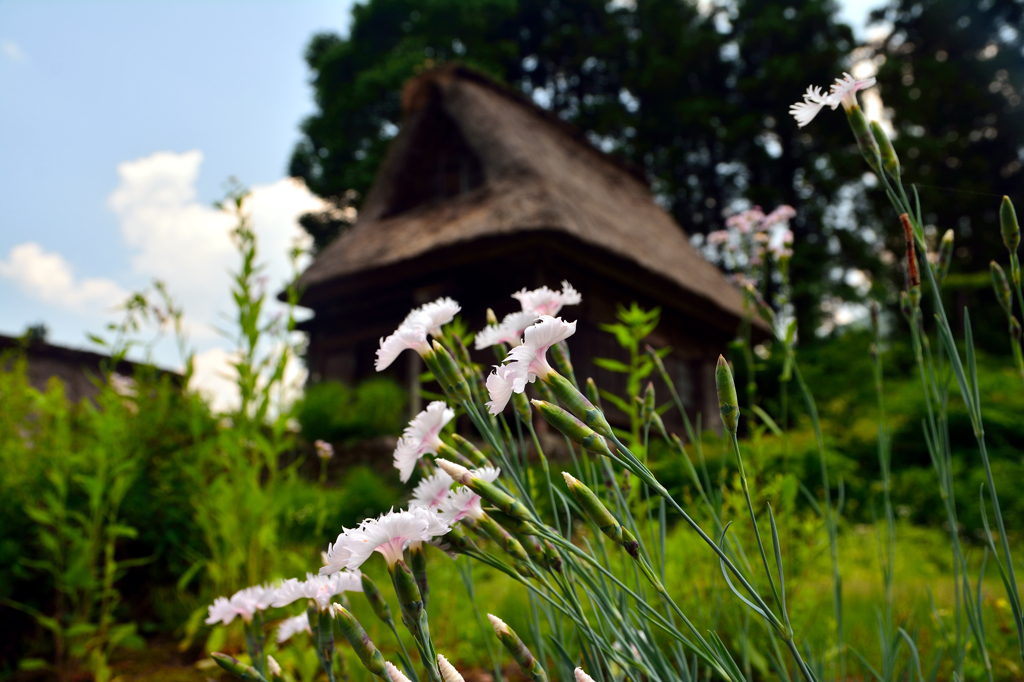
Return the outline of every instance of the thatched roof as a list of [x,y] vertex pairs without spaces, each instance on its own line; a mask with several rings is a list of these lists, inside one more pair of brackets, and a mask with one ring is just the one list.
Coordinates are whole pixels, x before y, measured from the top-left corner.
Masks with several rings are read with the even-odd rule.
[[[419,259],[426,254],[476,242],[541,233],[555,233],[634,264],[653,275],[670,299],[681,295],[703,299],[705,309],[717,309],[734,318],[742,315],[742,294],[690,244],[688,236],[653,199],[649,187],[629,165],[592,147],[580,133],[520,95],[465,67],[448,66],[421,74],[408,82],[403,92],[404,119],[401,131],[394,141],[354,227],[323,250],[301,277],[300,285],[306,288],[305,304],[324,297],[316,292],[337,291],[344,280],[357,280],[375,271]],[[437,136],[435,130],[442,118],[455,127],[471,154],[479,161],[480,186],[448,199],[405,207],[423,156]]]

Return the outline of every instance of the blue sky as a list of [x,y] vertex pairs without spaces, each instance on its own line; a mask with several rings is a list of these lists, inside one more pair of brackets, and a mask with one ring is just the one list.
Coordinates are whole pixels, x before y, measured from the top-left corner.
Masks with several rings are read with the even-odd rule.
[[[266,232],[267,251],[281,251],[297,234],[294,217],[314,201],[284,180],[299,121],[313,109],[303,51],[311,35],[319,30],[346,31],[352,0],[118,2],[72,2],[0,0],[0,235],[0,334],[19,335],[29,323],[46,322],[54,342],[84,348],[86,331],[99,331],[110,318],[110,302],[160,276],[179,289],[187,310],[196,309],[193,340],[200,352],[226,346],[210,329],[225,299],[210,299],[231,261],[222,218],[207,207],[222,196],[224,180],[233,175],[258,191],[254,209],[257,227]],[[843,17],[860,28],[873,0],[849,0],[843,4]],[[269,264],[272,280],[283,278],[287,267],[279,255]],[[168,345],[157,352],[158,361],[172,367],[177,361]]]

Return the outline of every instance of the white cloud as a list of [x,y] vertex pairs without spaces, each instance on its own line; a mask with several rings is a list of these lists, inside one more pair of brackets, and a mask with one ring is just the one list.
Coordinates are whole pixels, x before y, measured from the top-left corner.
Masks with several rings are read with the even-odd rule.
[[34,242],[26,242],[12,248],[6,261],[0,261],[0,275],[12,281],[23,291],[39,301],[85,315],[106,315],[125,300],[129,294],[115,282],[106,278],[91,278],[75,279],[72,266],[58,253],[44,251],[40,245]]
[[[120,182],[107,201],[120,222],[121,233],[129,249],[132,269],[140,275],[165,281],[172,296],[183,309],[187,330],[204,350],[196,356],[192,387],[208,396],[217,411],[229,410],[238,404],[232,349],[220,348],[230,342],[218,335],[215,328],[225,326],[224,315],[233,313],[230,272],[240,265],[230,234],[238,219],[233,215],[197,201],[196,183],[204,156],[198,149],[182,153],[162,152],[117,165]],[[288,253],[297,244],[308,247],[311,240],[296,222],[300,214],[324,207],[324,202],[310,193],[301,181],[285,178],[271,184],[254,186],[241,207],[258,239],[258,263],[262,264],[269,299],[273,298],[292,274]],[[285,382],[290,385],[301,384],[305,374],[300,362],[290,362]],[[271,316],[283,308],[276,300],[267,300],[266,313]],[[285,399],[295,397],[291,389]]]
[[3,51],[8,58],[14,61],[22,62],[27,60],[27,56],[17,43],[10,41],[5,41],[2,45]]
[[[118,165],[120,183],[108,200],[120,222],[122,235],[132,253],[131,264],[135,273],[164,280],[184,310],[197,335],[212,337],[219,314],[229,312],[231,305],[229,271],[238,266],[238,258],[229,233],[237,220],[230,214],[199,202],[195,185],[203,159],[202,151],[194,150],[183,153],[162,152]],[[258,238],[260,261],[264,266],[271,294],[275,294],[291,274],[287,253],[296,242],[308,243],[308,237],[297,223],[297,218],[303,213],[323,206],[323,202],[309,192],[301,181],[285,178],[272,184],[254,186],[243,207]]]
[[[193,363],[194,369],[189,388],[202,394],[208,401],[215,412],[224,412],[237,409],[240,399],[240,395],[237,384],[237,372],[234,366],[239,354],[220,348],[212,348],[194,356]],[[302,388],[307,376],[307,371],[301,360],[291,355],[286,366],[283,381],[284,391],[275,391],[274,399],[289,405],[302,395]],[[280,343],[275,343],[271,352],[278,353],[283,349]],[[265,386],[265,382],[260,381],[259,386]],[[276,409],[270,411],[275,414]]]
[[236,381],[237,374],[232,364],[237,360],[237,355],[220,348],[214,348],[195,355],[193,362],[194,369],[189,388],[202,394],[209,402],[215,412],[225,412],[237,406],[239,401],[239,393]]

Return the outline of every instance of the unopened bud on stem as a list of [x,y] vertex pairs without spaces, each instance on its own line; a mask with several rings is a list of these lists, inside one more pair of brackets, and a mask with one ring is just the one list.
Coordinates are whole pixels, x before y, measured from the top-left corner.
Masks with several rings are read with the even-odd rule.
[[881,153],[864,114],[859,105],[855,104],[846,109],[848,121],[856,139],[861,154],[873,171],[881,174]]
[[889,137],[880,124],[876,121],[870,121],[870,129],[880,151],[880,155],[883,167],[888,174],[899,183],[901,173],[899,160],[891,141]]
[[390,608],[376,584],[363,572],[361,579],[364,594],[372,609],[379,619],[389,626],[393,625],[393,620]]
[[732,372],[725,358],[720,355],[718,361],[716,371],[716,383],[719,400],[721,418],[727,430],[734,435],[737,430],[739,417],[738,399]]
[[531,522],[531,517],[525,506],[515,498],[501,490],[492,483],[486,481],[475,475],[464,467],[448,460],[438,459],[434,462],[452,477],[454,481],[467,487],[506,514],[522,521]]
[[567,472],[563,472],[563,476],[570,492],[591,521],[607,536],[626,550],[629,555],[635,559],[639,558],[639,543],[629,530],[624,528],[590,488]]
[[338,604],[333,604],[340,629],[365,667],[373,674],[383,677],[387,674],[384,659],[360,624],[352,614]]
[[1020,241],[1020,230],[1019,225],[1013,204],[1008,196],[1003,196],[1000,208],[1000,223],[1002,238],[1007,249],[1013,254],[1017,251]]
[[219,652],[215,652],[210,655],[219,666],[231,674],[240,679],[248,681],[258,681],[264,679],[253,666],[245,664],[230,656]]
[[601,404],[599,391],[593,379],[588,377],[585,388],[586,395],[589,401],[598,409],[604,411]]
[[549,423],[566,436],[587,450],[600,455],[611,457],[612,453],[603,437],[565,410],[549,402],[538,400],[533,400],[532,404],[544,418]]
[[530,651],[518,635],[505,623],[499,618],[491,614],[487,615],[497,636],[519,665],[525,675],[535,682],[547,682],[548,678],[540,662]]
[[443,682],[464,682],[464,678],[461,675],[447,660],[443,655],[438,654],[437,658],[438,668],[442,678]]
[[993,287],[997,300],[1008,317],[1012,315],[1012,295],[1009,283],[1004,271],[998,263],[990,261],[990,271]]
[[479,467],[492,466],[490,460],[472,443],[459,434],[455,433],[450,436],[456,449],[472,462],[475,466]]
[[936,284],[941,287],[948,273],[953,253],[954,239],[954,234],[952,229],[947,229],[942,238],[939,248],[935,272]]
[[612,435],[611,428],[602,412],[571,383],[563,376],[556,372],[552,372],[541,378],[543,383],[549,387],[556,398],[574,415],[587,426],[599,434],[608,437]]

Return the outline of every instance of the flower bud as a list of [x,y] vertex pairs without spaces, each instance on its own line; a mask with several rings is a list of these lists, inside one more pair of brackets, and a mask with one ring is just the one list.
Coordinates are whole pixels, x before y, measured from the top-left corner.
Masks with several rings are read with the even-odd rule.
[[437,658],[438,668],[443,682],[465,682],[463,677],[461,675],[447,660],[443,655],[438,654]]
[[990,261],[990,272],[993,286],[997,300],[1008,317],[1012,315],[1012,296],[1010,286],[1004,271],[998,263]]
[[393,566],[389,567],[393,584],[403,616],[407,622],[418,622],[420,614],[423,609],[423,598],[417,581],[411,570],[404,560],[396,562]]
[[412,542],[409,547],[409,566],[414,576],[421,595],[423,606],[425,609],[428,604],[429,587],[426,563],[426,558],[422,542]]
[[870,130],[868,122],[859,105],[855,104],[846,109],[847,118],[863,157],[875,173],[880,173],[881,154],[877,143]]
[[543,383],[547,384],[559,402],[565,405],[567,409],[586,425],[601,435],[607,437],[612,435],[611,428],[602,412],[592,403],[571,383],[567,379],[556,372],[553,372],[542,378]]
[[514,559],[523,562],[529,562],[529,556],[526,550],[519,541],[492,518],[488,514],[484,513],[478,521],[479,528],[484,532],[510,556]]
[[492,510],[487,512],[502,526],[511,532],[517,535],[534,535],[538,532],[533,524],[510,516],[499,510]]
[[456,449],[472,462],[474,466],[478,467],[493,466],[488,458],[472,443],[459,434],[455,433],[450,436]]
[[524,424],[532,424],[532,414],[528,398],[524,392],[518,393],[512,393],[512,401],[514,409],[520,421]]
[[501,490],[497,486],[478,477],[464,467],[453,462],[443,459],[436,459],[435,463],[452,477],[454,481],[466,486],[503,512],[521,521],[531,522],[531,517],[525,506],[515,498]]
[[452,344],[454,357],[462,367],[470,368],[472,364],[468,349],[466,347],[461,338],[458,334],[452,334],[451,337],[453,342]]
[[278,662],[272,656],[268,655],[267,662],[268,671],[271,677],[272,682],[279,682],[282,678],[282,669]]
[[899,160],[889,137],[880,124],[876,121],[870,121],[870,129],[880,151],[880,155],[883,167],[888,174],[899,183],[901,173]]
[[519,636],[505,623],[500,619],[492,614],[487,614],[496,634],[499,639],[519,665],[525,675],[535,682],[547,682],[548,678],[539,661],[529,650]]
[[435,339],[433,343],[433,347],[437,369],[441,372],[442,385],[452,398],[462,402],[473,402],[469,386],[461,370],[452,355]]
[[410,682],[409,678],[390,662],[385,660],[385,664],[387,679],[391,682]]
[[941,287],[948,273],[953,253],[954,239],[954,234],[952,229],[947,229],[941,240],[938,253],[935,275],[937,285]]
[[1011,316],[1010,321],[1010,333],[1013,339],[1019,344],[1021,340],[1022,334],[1022,330],[1020,322],[1016,318],[1015,316]]
[[556,369],[571,382],[574,387],[578,385],[574,373],[567,344],[563,340],[551,346],[549,350]]
[[449,545],[449,551],[457,553],[464,553],[472,551],[478,551],[478,548],[472,540],[465,532],[460,524],[453,524],[450,528],[449,532],[442,537],[443,541]]
[[587,450],[600,455],[611,457],[611,452],[603,437],[565,410],[551,403],[535,399],[532,404],[551,425]]
[[716,370],[716,383],[719,400],[720,412],[723,423],[730,433],[735,434],[738,427],[739,415],[738,399],[732,372],[725,358],[720,354]]
[[641,412],[642,422],[646,425],[650,425],[655,414],[655,389],[652,381],[649,381],[643,397]]
[[1000,208],[1000,224],[1001,232],[1004,244],[1008,250],[1012,253],[1017,251],[1020,241],[1020,230],[1014,206],[1008,196],[1003,196]]
[[562,473],[570,492],[588,517],[607,536],[625,549],[629,555],[635,559],[639,557],[639,543],[629,530],[623,527],[591,489],[567,472]]
[[364,594],[372,609],[379,619],[390,626],[394,623],[390,609],[378,587],[375,584],[364,572],[361,579]]
[[498,325],[498,319],[495,313],[492,308],[486,308],[486,324],[489,326]]
[[253,666],[245,664],[230,656],[219,652],[215,652],[210,655],[221,668],[238,678],[244,680],[258,681],[264,679]]
[[593,378],[588,377],[585,387],[585,394],[588,400],[599,410],[603,411],[599,391]]
[[362,663],[372,674],[382,677],[387,675],[384,659],[360,624],[352,614],[338,604],[333,604],[340,630],[350,644]]

